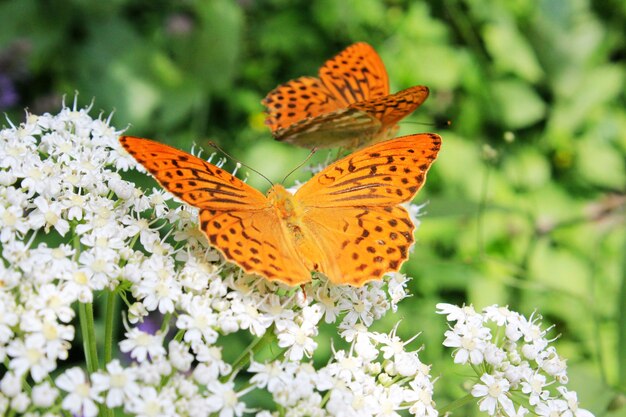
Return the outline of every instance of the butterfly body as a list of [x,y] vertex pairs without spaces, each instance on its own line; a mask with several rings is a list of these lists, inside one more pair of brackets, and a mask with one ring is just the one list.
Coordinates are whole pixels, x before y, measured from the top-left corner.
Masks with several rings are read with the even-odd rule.
[[381,59],[371,46],[361,42],[350,46],[333,58],[326,62],[319,72],[319,78],[305,76],[286,82],[273,90],[261,101],[267,110],[266,122],[276,139],[307,148],[323,148],[340,146],[348,148],[354,148],[391,138],[397,130],[397,123],[416,109],[428,97],[429,91],[426,86],[415,86],[390,95],[387,74]]
[[333,283],[360,286],[371,280],[380,279],[385,273],[398,270],[408,256],[408,250],[412,243],[414,226],[407,212],[400,204],[411,200],[425,181],[425,177],[440,148],[441,138],[434,134],[419,134],[394,139],[372,145],[331,164],[304,184],[292,195],[281,184],[274,185],[265,195],[220,168],[192,155],[150,140],[126,136],[120,138],[121,145],[168,190],[185,202],[199,208],[200,227],[213,247],[219,250],[225,258],[239,265],[246,271],[293,286],[311,281],[311,272],[321,272]]

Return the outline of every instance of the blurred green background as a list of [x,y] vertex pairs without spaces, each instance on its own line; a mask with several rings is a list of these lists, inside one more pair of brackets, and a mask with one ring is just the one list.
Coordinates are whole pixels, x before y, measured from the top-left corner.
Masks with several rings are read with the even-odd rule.
[[[559,353],[568,358],[570,388],[578,391],[582,405],[598,415],[626,415],[626,234],[624,224],[626,209],[626,2],[619,0],[419,0],[277,0],[147,1],[23,0],[0,2],[0,108],[14,123],[23,120],[25,106],[33,113],[57,112],[63,97],[71,104],[77,91],[79,106],[95,101],[93,115],[114,111],[113,124],[133,135],[153,138],[187,150],[210,139],[277,182],[309,153],[274,141],[265,126],[261,98],[278,84],[302,75],[315,75],[323,62],[356,40],[371,43],[385,61],[393,92],[419,83],[431,88],[431,98],[401,125],[401,134],[434,131],[443,136],[443,148],[416,203],[427,202],[415,249],[404,270],[415,279],[410,284],[413,297],[404,301],[397,315],[388,315],[374,328],[386,332],[401,317],[400,332],[405,339],[422,330],[418,343],[426,345],[420,356],[440,378],[436,386],[439,407],[464,394],[462,383],[468,371],[452,365],[449,351],[442,347],[444,319],[434,314],[437,302],[507,305],[528,316],[537,310],[553,328]],[[254,173],[248,181],[261,189],[269,186]],[[451,127],[435,128],[450,119]],[[324,342],[321,355],[330,347]],[[315,156],[324,161],[326,152]]]

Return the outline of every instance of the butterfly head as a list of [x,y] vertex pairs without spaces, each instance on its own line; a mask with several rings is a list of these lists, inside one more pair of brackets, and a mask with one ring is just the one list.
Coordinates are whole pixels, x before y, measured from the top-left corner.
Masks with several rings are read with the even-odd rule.
[[294,197],[285,187],[280,184],[276,184],[267,192],[267,197],[270,203],[276,210],[279,217],[288,221],[291,219],[299,218],[302,214],[302,210],[301,206]]

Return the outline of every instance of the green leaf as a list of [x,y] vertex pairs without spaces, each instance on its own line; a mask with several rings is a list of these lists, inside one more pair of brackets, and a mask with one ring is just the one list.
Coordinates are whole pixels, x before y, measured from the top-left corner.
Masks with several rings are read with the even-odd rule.
[[492,86],[493,95],[497,106],[500,110],[500,114],[503,126],[512,129],[518,129],[527,127],[543,119],[546,113],[546,105],[540,96],[526,83],[516,80],[503,80],[495,82]]
[[609,188],[622,189],[626,186],[626,169],[623,156],[619,154],[611,144],[593,137],[588,137],[576,144],[576,163],[577,173],[585,180],[593,185],[602,186]]
[[541,154],[537,149],[527,148],[505,159],[503,170],[510,184],[516,187],[528,190],[535,189],[545,185],[551,178],[550,166],[545,156]]
[[516,75],[525,80],[534,83],[540,80],[544,74],[531,47],[528,42],[510,21],[484,25],[483,33],[486,45],[493,59],[496,68],[503,72],[509,72]]

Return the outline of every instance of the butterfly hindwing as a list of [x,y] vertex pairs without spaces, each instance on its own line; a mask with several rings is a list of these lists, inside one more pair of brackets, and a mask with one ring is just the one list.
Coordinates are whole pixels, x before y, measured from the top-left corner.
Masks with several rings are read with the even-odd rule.
[[272,281],[276,280],[292,286],[310,281],[311,277],[310,269],[305,265],[301,256],[295,248],[294,243],[285,232],[284,226],[271,207],[264,210],[254,212],[246,211],[233,211],[201,210],[200,215],[200,227],[206,234],[211,244],[216,248],[229,260],[241,266],[244,271],[261,275]]
[[321,148],[337,146],[352,148],[370,140],[375,136],[382,126],[380,121],[366,112],[353,108],[344,108],[312,118],[307,118],[293,124],[286,129],[279,129],[275,134],[275,139],[308,148]]
[[414,86],[397,93],[361,102],[353,103],[349,108],[361,110],[373,118],[380,121],[382,131],[393,126],[420,106],[427,98],[429,94],[429,89],[424,86]]
[[321,248],[320,270],[335,284],[349,284],[355,286],[361,286],[368,281],[378,279],[388,272],[397,271],[408,256],[408,251],[413,242],[413,234],[414,226],[406,210],[400,206],[388,206],[386,207],[356,207],[329,209],[309,209],[304,221],[312,238]]

